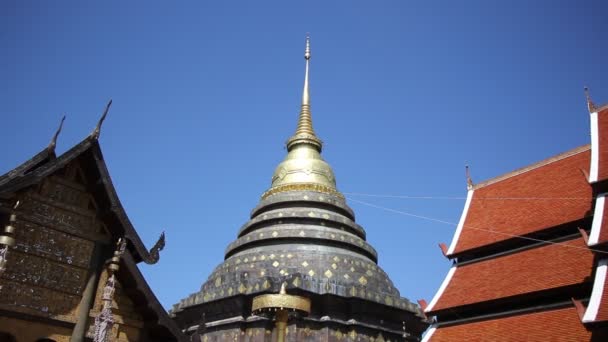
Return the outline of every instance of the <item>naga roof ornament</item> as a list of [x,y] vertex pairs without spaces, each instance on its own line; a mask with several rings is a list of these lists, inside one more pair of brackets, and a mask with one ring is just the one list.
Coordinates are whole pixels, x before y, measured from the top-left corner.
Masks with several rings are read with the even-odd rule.
[[60,124],[52,139],[47,148],[50,151],[54,152],[55,150],[56,145],[58,137],[62,130],[65,119],[66,119],[66,115],[63,115],[62,120],[61,118]]
[[110,99],[107,105],[93,132],[91,133],[90,137],[95,140],[99,139],[101,128],[102,125],[108,113],[109,109],[112,104],[112,100]]
[[465,166],[465,170],[467,185],[467,189],[470,190],[474,187],[474,183],[472,179],[470,174],[470,170],[469,165],[467,165]]

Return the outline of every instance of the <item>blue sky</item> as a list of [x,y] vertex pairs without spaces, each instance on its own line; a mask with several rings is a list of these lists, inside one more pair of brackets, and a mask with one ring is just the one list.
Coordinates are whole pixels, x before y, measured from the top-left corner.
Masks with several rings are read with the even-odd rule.
[[[68,117],[57,147],[61,153],[89,134],[110,97],[114,102],[99,139],[119,197],[144,241],[151,246],[162,229],[167,231],[167,245],[158,264],[141,268],[165,308],[198,289],[222,258],[224,250],[270,183],[272,172],[285,155],[284,142],[295,130],[304,72],[303,48],[306,31],[312,36],[311,89],[313,119],[317,133],[325,141],[324,158],[334,167],[339,189],[345,193],[461,198],[457,199],[404,199],[354,196],[347,197],[402,211],[457,223],[467,194],[463,166],[470,163],[473,180],[482,181],[589,142],[589,126],[582,86],[588,85],[596,102],[608,102],[608,74],[605,38],[608,34],[607,3],[599,1],[511,1],[499,3],[464,1],[236,1],[146,2],[16,1],[0,2],[0,113],[2,120],[0,173],[5,173],[47,145],[64,112]],[[379,261],[406,298],[430,300],[450,267],[436,243],[449,243],[456,227],[377,209],[351,200],[358,222],[366,228],[369,240],[379,253]]]

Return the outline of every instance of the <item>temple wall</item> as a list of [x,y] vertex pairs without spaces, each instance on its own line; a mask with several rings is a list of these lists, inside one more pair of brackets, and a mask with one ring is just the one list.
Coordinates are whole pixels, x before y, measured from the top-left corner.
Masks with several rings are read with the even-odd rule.
[[78,166],[73,163],[57,174],[50,176],[40,184],[17,194],[15,199],[20,200],[15,227],[15,245],[9,251],[6,268],[0,279],[0,310],[11,312],[14,319],[3,318],[0,322],[0,331],[14,331],[18,341],[34,341],[39,338],[51,338],[57,341],[68,341],[71,334],[72,327],[78,319],[79,307],[88,278],[96,261],[92,260],[96,242],[109,242],[101,224],[97,217],[95,203],[83,184],[82,174]]
[[55,340],[57,342],[69,342],[72,331],[68,328],[50,325],[42,323],[13,318],[4,317],[0,317],[0,333],[7,333],[14,336],[16,338],[16,342],[33,342],[39,339],[44,338]]
[[[374,330],[360,327],[341,327],[332,323],[328,325],[316,322],[300,322],[302,321],[289,324],[286,331],[286,342],[348,342],[363,341],[367,342],[396,341],[404,341],[403,337],[396,334],[384,334]],[[276,329],[272,328],[258,327],[253,327],[233,326],[215,330],[210,329],[200,336],[200,342],[218,342],[227,341],[250,342],[272,342],[276,341]]]

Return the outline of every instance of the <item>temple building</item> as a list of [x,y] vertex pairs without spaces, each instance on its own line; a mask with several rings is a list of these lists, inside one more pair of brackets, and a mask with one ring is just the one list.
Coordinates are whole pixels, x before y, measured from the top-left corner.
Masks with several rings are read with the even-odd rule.
[[378,253],[366,240],[366,231],[355,222],[355,215],[336,186],[336,181],[332,168],[321,158],[322,142],[316,135],[311,120],[309,85],[310,42],[307,37],[305,55],[305,72],[303,98],[296,131],[286,142],[287,156],[277,167],[272,177],[270,187],[261,197],[259,204],[252,210],[250,220],[239,229],[236,240],[227,246],[224,260],[209,276],[198,292],[192,294],[175,305],[171,314],[180,327],[196,341],[417,341],[428,326],[420,308],[401,296],[386,273],[378,265]]
[[96,128],[89,136],[60,156],[56,156],[55,147],[61,126],[48,146],[22,164],[0,177],[0,342],[16,342],[145,341],[160,342],[186,341],[186,337],[168,315],[148,286],[137,265],[142,262],[152,264],[158,261],[165,243],[163,233],[155,246],[147,250],[124,210],[114,188],[102,154],[99,142],[100,128],[110,106],[110,102]]
[[605,198],[608,191],[608,105],[597,108],[587,96],[591,122],[591,144],[577,148],[479,184],[474,184],[468,176],[468,194],[462,215],[450,246],[440,244],[444,255],[454,263],[430,304],[421,301],[425,314],[434,318],[432,326],[425,336],[425,341],[608,341],[608,288],[607,282],[608,253],[608,231],[605,207]]

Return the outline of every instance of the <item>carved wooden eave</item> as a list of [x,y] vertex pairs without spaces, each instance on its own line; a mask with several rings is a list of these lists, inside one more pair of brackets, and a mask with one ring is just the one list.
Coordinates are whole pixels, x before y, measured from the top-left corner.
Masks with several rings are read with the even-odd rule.
[[13,169],[5,174],[0,176],[0,189],[2,189],[5,185],[19,180],[24,178],[28,174],[35,169],[52,160],[56,158],[54,151],[46,148],[41,151],[28,160]]
[[148,285],[143,275],[140,271],[130,251],[122,256],[121,261],[122,267],[120,269],[118,276],[122,284],[138,293],[136,296],[131,296],[143,316],[145,321],[150,323],[150,329],[149,333],[158,339],[164,339],[170,342],[174,337],[179,342],[189,342],[189,340],[170,317],[167,312],[162,306]]
[[0,198],[8,198],[12,194],[33,185],[40,184],[43,180],[64,167],[77,158],[81,158],[88,168],[87,172],[95,175],[98,187],[91,189],[99,203],[106,203],[103,207],[105,211],[103,220],[113,222],[107,226],[112,236],[116,238],[124,236],[129,240],[128,248],[132,253],[134,260],[138,263],[142,261],[148,264],[153,264],[159,261],[159,251],[147,250],[143,242],[128,217],[118,197],[103,157],[98,140],[88,137],[57,158],[53,151],[46,148],[27,161],[0,177]]

